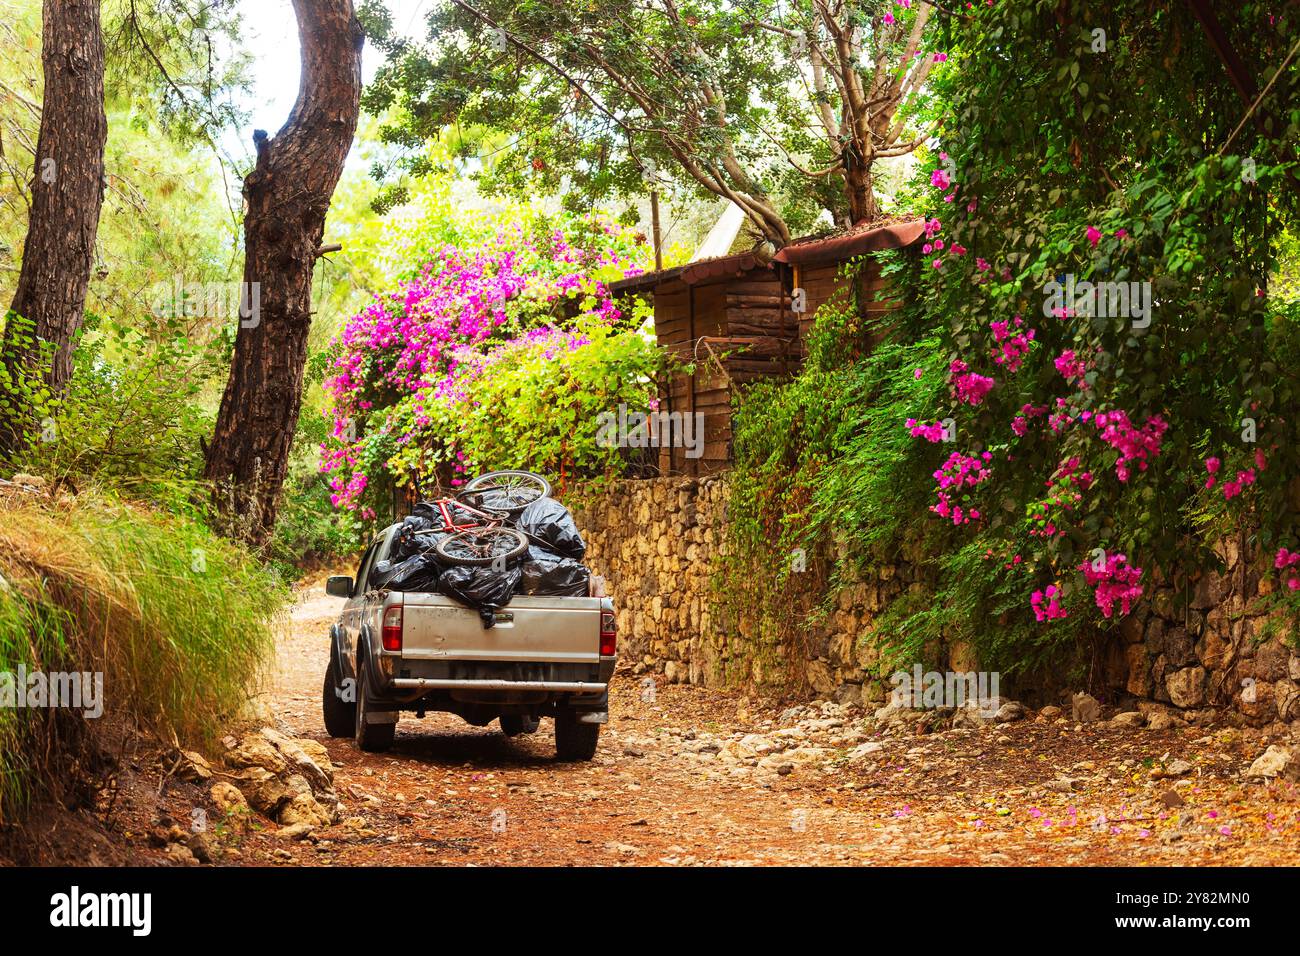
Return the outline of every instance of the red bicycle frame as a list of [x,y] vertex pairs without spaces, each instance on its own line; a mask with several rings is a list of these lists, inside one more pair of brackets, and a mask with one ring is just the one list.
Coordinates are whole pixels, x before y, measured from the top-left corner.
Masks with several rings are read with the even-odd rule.
[[[437,508],[442,518],[444,532],[450,533],[499,527],[503,524],[503,519],[498,516],[484,512],[454,498],[441,498],[432,502]],[[459,509],[473,516],[484,520],[480,522],[473,522],[465,524],[457,524],[453,516],[453,509]]]

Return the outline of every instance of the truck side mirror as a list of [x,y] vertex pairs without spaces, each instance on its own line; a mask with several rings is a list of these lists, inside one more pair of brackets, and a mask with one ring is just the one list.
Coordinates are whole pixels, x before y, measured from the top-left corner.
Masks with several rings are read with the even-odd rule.
[[336,575],[328,578],[326,585],[326,593],[331,596],[346,598],[351,596],[353,588],[353,578],[349,576],[340,576]]

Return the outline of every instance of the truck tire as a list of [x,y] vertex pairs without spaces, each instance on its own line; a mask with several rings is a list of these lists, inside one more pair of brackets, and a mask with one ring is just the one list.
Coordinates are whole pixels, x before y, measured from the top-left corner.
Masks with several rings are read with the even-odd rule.
[[353,735],[356,724],[356,703],[345,701],[340,694],[342,683],[333,653],[325,674],[322,698],[324,725],[329,736],[333,738],[345,738]]
[[534,733],[538,727],[538,718],[514,714],[515,715],[500,715],[499,720],[500,728],[505,736],[510,737]]
[[372,696],[371,683],[367,663],[363,660],[358,668],[357,701],[355,708],[355,741],[360,750],[367,752],[384,752],[391,748],[395,738],[396,723],[368,723],[366,719],[368,704]]
[[555,718],[555,735],[557,759],[561,761],[587,761],[592,759],[596,750],[601,725],[593,723],[579,723],[576,714],[561,711]]

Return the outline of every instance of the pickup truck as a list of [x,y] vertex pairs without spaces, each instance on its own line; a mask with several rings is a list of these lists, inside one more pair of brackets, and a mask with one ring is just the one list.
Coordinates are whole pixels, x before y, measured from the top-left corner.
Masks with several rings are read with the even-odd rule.
[[332,737],[354,737],[362,751],[384,751],[392,745],[400,712],[409,711],[422,718],[429,711],[453,713],[475,726],[485,726],[496,719],[507,736],[536,732],[541,717],[554,719],[557,758],[561,760],[590,760],[595,753],[601,724],[607,721],[608,686],[616,661],[616,629],[613,603],[606,597],[562,597],[515,595],[508,605],[496,611],[492,627],[486,627],[478,612],[444,595],[383,589],[372,581],[372,569],[388,557],[399,527],[395,524],[380,534],[363,554],[355,578],[335,575],[327,580],[327,594],[347,599],[338,621],[331,628],[329,662],[323,684],[323,712],[326,729]]

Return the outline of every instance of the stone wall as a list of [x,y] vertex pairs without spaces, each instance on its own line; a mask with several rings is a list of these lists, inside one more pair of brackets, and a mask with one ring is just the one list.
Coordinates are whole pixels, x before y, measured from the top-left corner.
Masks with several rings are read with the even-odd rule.
[[716,477],[666,478],[621,481],[609,490],[586,499],[574,512],[588,546],[587,565],[606,579],[617,610],[620,655],[637,661],[638,670],[662,671],[668,680],[705,684],[716,682],[704,669],[706,636],[714,633],[709,597],[709,573],[722,541],[726,500],[726,482]]
[[[842,590],[822,622],[808,628],[800,646],[768,642],[751,619],[735,621],[720,612],[711,588],[711,569],[725,542],[726,477],[627,480],[588,498],[574,511],[588,543],[588,564],[606,579],[619,612],[620,652],[638,671],[658,673],[671,682],[779,687],[848,702],[883,702],[889,685],[870,634],[880,610],[916,581],[906,562]],[[1179,586],[1158,583],[1131,616],[1101,642],[1098,662],[1085,682],[1105,703],[1162,715],[1161,720],[1198,720],[1209,707],[1225,710],[1253,725],[1300,721],[1300,658],[1285,625],[1269,631],[1267,619],[1251,605],[1276,584],[1267,561],[1247,556],[1235,541],[1223,543],[1224,573],[1206,572]],[[1046,675],[1040,687],[1014,690],[1040,702],[1070,688]],[[944,652],[951,670],[979,668],[968,648],[949,647]],[[806,595],[772,595],[811,606]]]
[[1215,707],[1232,709],[1252,725],[1300,721],[1300,661],[1289,626],[1282,620],[1271,621],[1255,605],[1277,585],[1268,561],[1247,554],[1237,541],[1228,540],[1217,549],[1226,566],[1224,572],[1206,571],[1183,585],[1183,610],[1176,610],[1177,587],[1161,583],[1118,629],[1118,637],[1108,645],[1103,677],[1104,686],[1136,699],[1142,707],[1165,704],[1194,715],[1199,708]]
[[[665,478],[623,481],[575,506],[574,512],[588,546],[587,562],[594,572],[605,577],[618,612],[620,656],[633,661],[636,671],[662,674],[667,681],[717,686],[729,683],[811,693],[845,702],[884,701],[887,674],[877,672],[878,652],[869,640],[862,640],[878,612],[913,581],[908,566],[883,570],[873,579],[844,590],[824,623],[810,627],[798,647],[762,637],[757,614],[742,614],[736,621],[719,609],[711,585],[711,571],[724,546],[727,492],[724,476],[694,478]],[[812,605],[807,594],[773,595],[772,600],[796,600],[806,610]]]

